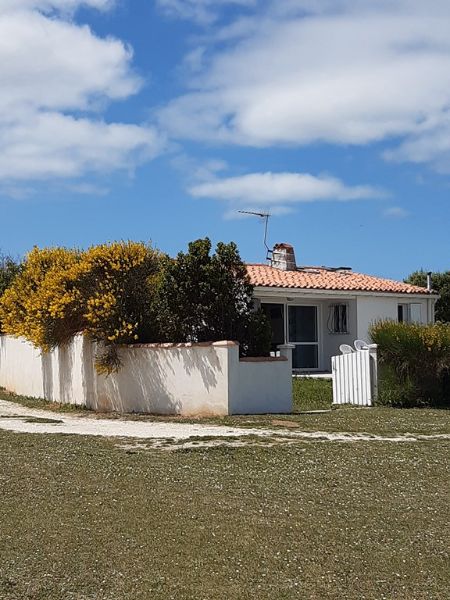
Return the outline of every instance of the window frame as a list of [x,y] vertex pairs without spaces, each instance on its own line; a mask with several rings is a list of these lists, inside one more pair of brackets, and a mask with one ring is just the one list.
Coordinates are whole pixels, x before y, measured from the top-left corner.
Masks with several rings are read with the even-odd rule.
[[[402,302],[404,303],[398,303],[397,308],[397,322],[402,323],[406,323],[410,324],[415,323],[422,323],[422,303],[418,302],[412,302],[408,303]],[[413,306],[418,307],[418,319],[413,317]],[[402,310],[402,319],[400,319],[400,307]]]
[[[330,304],[328,308],[329,313],[327,323],[327,328],[330,335],[349,335],[349,302],[335,302]],[[345,308],[345,328],[337,330],[336,326],[336,316],[335,309],[341,307]]]

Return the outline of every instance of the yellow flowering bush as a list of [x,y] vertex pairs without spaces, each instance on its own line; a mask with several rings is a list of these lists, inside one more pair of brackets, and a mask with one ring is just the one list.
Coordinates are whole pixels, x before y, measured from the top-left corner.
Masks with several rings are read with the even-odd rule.
[[45,351],[67,342],[77,333],[84,333],[100,343],[103,349],[97,358],[97,370],[109,372],[118,368],[117,345],[139,341],[148,341],[156,336],[153,324],[152,311],[153,283],[159,272],[161,254],[145,244],[133,242],[117,242],[92,247],[85,251],[71,250],[63,248],[33,249],[26,258],[22,271],[0,299],[0,315],[5,333],[24,337]]
[[378,351],[381,367],[381,388],[380,395],[381,401],[387,404],[396,404],[401,405],[450,404],[450,323],[437,323],[430,325],[425,325],[409,323],[399,323],[392,321],[380,321],[372,326],[370,334],[374,342],[378,344]]
[[8,334],[25,337],[38,347],[48,350],[58,344],[70,339],[73,330],[78,330],[75,321],[80,320],[74,305],[75,300],[74,295],[75,290],[71,290],[69,285],[65,285],[68,274],[73,267],[79,260],[79,251],[62,248],[50,248],[41,250],[35,247],[28,255],[25,261],[21,272],[15,279],[13,283],[4,293],[0,301],[0,311],[3,331]]

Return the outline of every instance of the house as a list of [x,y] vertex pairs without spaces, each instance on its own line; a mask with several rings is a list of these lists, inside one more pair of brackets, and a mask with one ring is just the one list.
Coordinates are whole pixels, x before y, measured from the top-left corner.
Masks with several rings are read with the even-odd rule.
[[248,264],[247,268],[254,291],[255,298],[269,317],[272,325],[273,335],[272,341],[274,351],[279,344],[290,343],[294,345],[293,356],[293,369],[301,371],[331,371],[331,356],[338,355],[340,344],[353,344],[355,339],[369,340],[368,328],[372,322],[382,319],[391,319],[408,322],[432,323],[434,319],[434,305],[438,295],[432,292],[430,284],[427,289],[404,283],[354,272],[348,267],[325,267],[297,266],[293,247],[288,244],[276,244],[273,250],[270,264]]

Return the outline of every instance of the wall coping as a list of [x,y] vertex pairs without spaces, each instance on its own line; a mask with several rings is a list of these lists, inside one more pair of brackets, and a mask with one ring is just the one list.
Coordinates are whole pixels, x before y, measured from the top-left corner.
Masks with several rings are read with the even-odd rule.
[[216,347],[235,347],[239,346],[239,342],[224,340],[223,341],[209,342],[200,342],[194,343],[190,342],[186,343],[166,343],[128,344],[120,345],[123,347],[132,349],[136,348],[159,349],[171,349],[186,348],[209,347],[211,346]]
[[288,360],[288,358],[283,356],[277,357],[272,357],[270,356],[266,357],[262,356],[264,357],[242,357],[238,360],[241,362],[284,362]]

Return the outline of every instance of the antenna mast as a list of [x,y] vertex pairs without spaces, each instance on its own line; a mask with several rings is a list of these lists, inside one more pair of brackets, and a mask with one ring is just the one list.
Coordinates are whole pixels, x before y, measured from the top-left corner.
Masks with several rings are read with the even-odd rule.
[[258,217],[264,219],[265,224],[264,233],[264,240],[263,242],[267,252],[266,259],[269,259],[272,252],[272,250],[268,247],[267,243],[268,225],[269,218],[271,217],[271,214],[267,212],[259,212],[253,211],[239,210],[238,212],[242,214],[246,214]]

